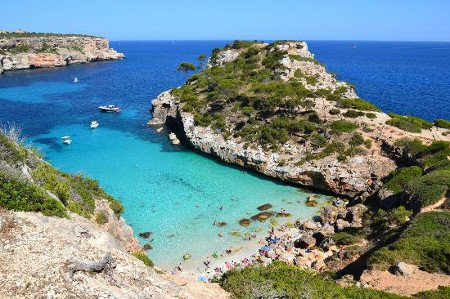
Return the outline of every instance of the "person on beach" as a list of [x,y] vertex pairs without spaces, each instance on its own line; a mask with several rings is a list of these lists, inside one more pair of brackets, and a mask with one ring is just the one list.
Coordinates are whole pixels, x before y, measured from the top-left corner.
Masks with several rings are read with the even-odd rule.
[[208,256],[204,262],[203,261],[204,265],[208,268],[206,269],[209,269],[210,262],[211,262]]
[[178,266],[177,265],[177,270],[180,272],[184,271],[182,269],[182,265],[180,262]]

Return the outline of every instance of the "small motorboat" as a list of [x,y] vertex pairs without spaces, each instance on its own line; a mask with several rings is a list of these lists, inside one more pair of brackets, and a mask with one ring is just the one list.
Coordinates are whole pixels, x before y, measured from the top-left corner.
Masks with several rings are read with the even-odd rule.
[[90,128],[94,129],[98,127],[99,125],[99,123],[98,122],[94,120],[94,121],[91,122],[90,127]]
[[65,136],[61,137],[63,143],[67,145],[70,145],[72,141],[70,138],[70,136]]
[[75,83],[77,83],[79,81],[77,77],[75,77],[73,81]]
[[103,112],[120,112],[120,108],[114,105],[106,105],[104,106],[99,106],[98,108]]

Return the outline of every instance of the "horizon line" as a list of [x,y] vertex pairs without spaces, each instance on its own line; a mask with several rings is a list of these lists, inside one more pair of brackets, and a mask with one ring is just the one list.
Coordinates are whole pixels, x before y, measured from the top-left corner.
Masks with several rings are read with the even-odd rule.
[[366,40],[350,39],[266,39],[268,40],[260,39],[110,39],[108,38],[110,42],[140,41],[170,42],[190,42],[213,41],[224,42],[222,41],[228,42],[237,40],[244,41],[252,41],[269,42],[282,40],[305,41],[329,41],[336,42],[334,41],[346,42],[344,41],[353,42],[412,42],[435,43],[450,43],[450,40],[384,40],[370,39]]

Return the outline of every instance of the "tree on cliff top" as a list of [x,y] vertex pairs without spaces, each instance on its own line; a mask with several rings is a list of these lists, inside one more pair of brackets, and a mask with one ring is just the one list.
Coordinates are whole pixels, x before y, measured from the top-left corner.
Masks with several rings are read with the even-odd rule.
[[196,67],[191,63],[185,62],[181,62],[177,69],[178,71],[182,71],[186,74],[186,78],[188,73],[188,72],[197,70],[196,69]]
[[207,58],[205,54],[202,54],[197,57],[198,62],[198,66],[196,67],[200,70],[203,70],[205,68],[206,64],[206,60]]

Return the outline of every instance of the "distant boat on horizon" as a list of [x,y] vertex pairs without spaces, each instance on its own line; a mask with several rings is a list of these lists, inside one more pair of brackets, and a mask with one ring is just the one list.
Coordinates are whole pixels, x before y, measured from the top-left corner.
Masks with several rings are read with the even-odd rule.
[[357,47],[356,43],[355,45],[354,43],[352,46],[353,49],[356,49]]

